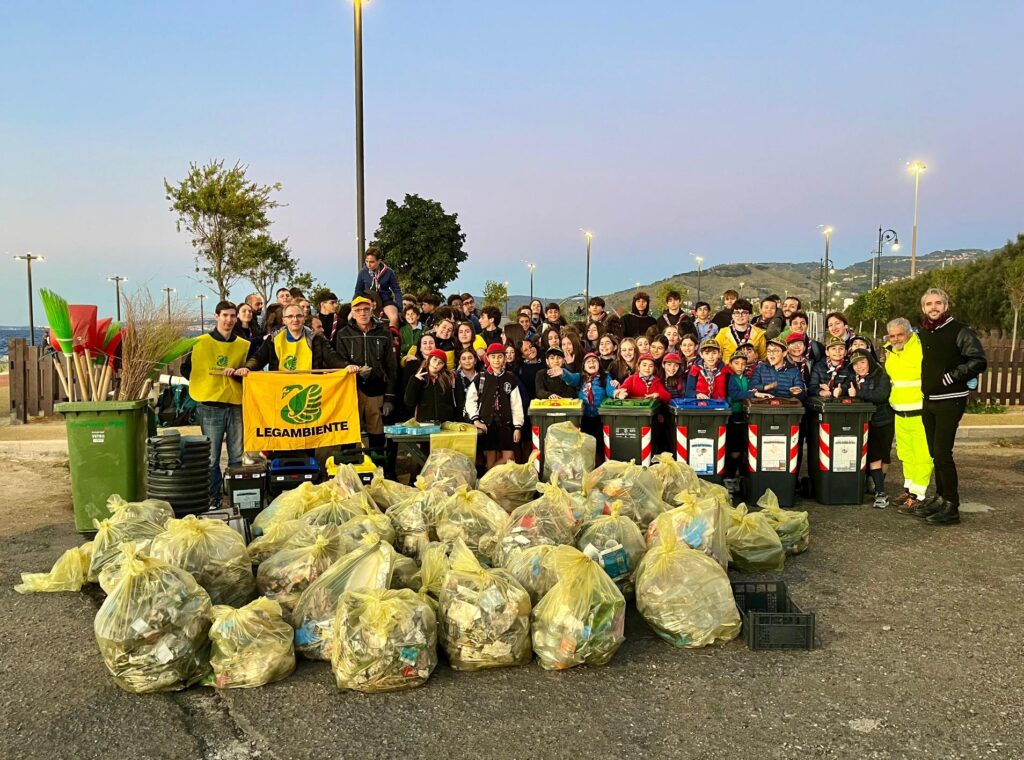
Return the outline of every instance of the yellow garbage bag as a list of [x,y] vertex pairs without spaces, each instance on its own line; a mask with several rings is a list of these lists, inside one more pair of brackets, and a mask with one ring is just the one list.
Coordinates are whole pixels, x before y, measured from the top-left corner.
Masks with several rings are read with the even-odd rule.
[[622,501],[622,513],[634,521],[643,531],[659,515],[672,508],[662,500],[664,484],[647,468],[633,463],[608,460],[585,477],[582,488],[594,510],[607,514],[613,501]]
[[385,479],[382,468],[377,468],[373,476],[370,484],[365,487],[365,491],[370,495],[379,510],[384,511],[395,504],[414,495],[417,490],[412,486],[407,486],[396,481]]
[[780,538],[775,531],[767,514],[763,512],[754,512],[745,515],[738,524],[728,530],[727,539],[731,566],[741,572],[755,573],[762,572],[783,572],[785,555]]
[[556,480],[568,492],[576,492],[581,490],[584,477],[593,470],[595,465],[597,440],[592,436],[582,432],[574,423],[566,421],[549,426],[545,435],[543,480],[549,482]]
[[170,502],[151,498],[136,502],[127,502],[118,494],[112,494],[107,500],[106,505],[113,521],[117,522],[129,520],[145,520],[162,525],[175,516]]
[[430,447],[432,452],[438,449],[449,449],[464,455],[472,462],[476,459],[478,435],[476,427],[472,424],[461,422],[446,422],[441,425],[441,432],[430,435]]
[[559,577],[545,561],[549,554],[559,549],[576,551],[574,547],[564,545],[538,544],[510,553],[503,566],[520,584],[529,594],[532,606],[536,606],[547,592],[557,583]]
[[263,534],[253,539],[248,545],[247,549],[252,565],[258,565],[283,548],[291,537],[303,528],[312,529],[320,526],[311,526],[300,519],[275,522],[269,526]]
[[516,509],[503,529],[498,532],[492,556],[493,564],[503,567],[512,554],[528,547],[546,544],[573,544],[577,526],[570,494],[558,485],[541,483],[537,486],[541,493],[540,497]]
[[211,644],[210,664],[213,672],[204,679],[204,684],[218,688],[247,688],[256,687],[284,679],[294,671],[296,662],[294,652],[292,627],[282,616],[282,610],[278,603],[265,597],[260,597],[238,609],[227,606],[214,606],[211,611],[212,624],[209,633]]
[[[724,512],[714,498],[696,498],[689,492],[681,492],[675,499],[682,505],[664,513],[671,519],[677,538],[693,548],[704,552],[713,558],[724,568],[728,567],[729,555],[725,523],[723,519]],[[648,528],[646,538],[649,549],[660,542],[659,530],[659,521],[655,520]]]
[[279,495],[264,509],[254,518],[251,528],[254,536],[261,536],[272,523],[299,518],[307,512],[328,500],[320,489],[308,482],[304,482],[295,488],[283,492]]
[[86,582],[90,564],[93,543],[91,541],[65,551],[54,564],[48,573],[21,573],[22,582],[14,587],[15,591],[22,594],[42,592],[79,591]]
[[138,543],[141,549],[148,548],[148,542],[164,531],[163,525],[146,520],[136,519],[117,521],[109,519],[94,522],[96,533],[93,539],[93,546],[87,578],[88,582],[98,582],[101,572],[110,564],[119,565],[123,556],[119,548],[123,543],[130,542]]
[[624,640],[625,598],[606,571],[580,551],[550,553],[546,559],[560,579],[532,611],[532,647],[544,669],[561,670],[584,664],[601,665],[608,663]]
[[636,576],[636,608],[659,636],[678,647],[697,648],[717,642],[729,641],[737,636],[741,627],[741,619],[734,600],[728,576],[723,568],[705,553],[691,548],[677,538],[671,516],[666,514],[657,519],[657,531],[661,538],[658,544],[650,548],[640,563]]
[[377,693],[416,687],[426,682],[437,664],[437,623],[434,610],[422,597],[409,590],[373,589],[365,592],[347,591],[339,598],[333,621],[334,644],[331,654],[331,663],[338,687],[368,693]]
[[492,468],[480,478],[478,487],[481,492],[485,493],[509,513],[535,498],[538,482],[538,477],[536,465],[538,454],[534,451],[525,464],[518,464],[512,461]]
[[806,551],[809,545],[809,517],[807,511],[784,510],[779,506],[778,499],[772,490],[768,488],[757,503],[779,537],[785,554],[796,555]]
[[209,596],[188,572],[146,555],[130,540],[120,547],[122,576],[101,606],[94,620],[94,634],[105,664],[117,684],[126,691],[140,693],[179,690],[199,682],[207,672],[210,650],[208,637],[210,605]]
[[362,545],[342,556],[305,589],[299,598],[291,615],[291,621],[295,631],[296,652],[310,659],[330,660],[330,654],[333,619],[339,598],[346,590],[365,591],[376,588],[386,588],[390,586],[397,561],[401,558],[388,543],[382,542],[377,535],[368,535]]
[[339,534],[342,546],[342,554],[346,554],[359,546],[367,535],[374,535],[387,544],[394,544],[396,537],[396,533],[389,518],[381,512],[375,511],[370,514],[358,515],[339,525]]
[[315,531],[312,535],[304,532],[302,538],[308,542],[301,546],[282,549],[260,564],[257,576],[257,588],[260,593],[279,602],[285,614],[289,616],[303,591],[326,571],[340,555],[340,540],[337,525],[329,524],[322,526],[310,526]]
[[166,530],[151,541],[150,555],[189,572],[211,597],[211,603],[236,607],[244,604],[254,596],[255,584],[251,562],[243,537],[222,521],[188,515],[183,518],[168,520]]
[[423,489],[437,488],[449,495],[453,494],[459,486],[465,486],[469,489],[475,488],[477,481],[474,459],[458,451],[447,448],[432,449],[416,481],[416,487]]
[[433,542],[426,546],[421,553],[421,562],[414,585],[418,588],[418,592],[436,611],[445,578],[450,570],[448,555],[449,547],[443,543]]
[[582,526],[576,539],[576,547],[606,572],[609,577],[625,596],[633,593],[633,575],[647,549],[646,542],[636,523],[622,513],[622,503],[616,500],[611,506],[609,514],[598,517],[586,523]]
[[447,498],[447,494],[439,488],[418,488],[415,494],[391,506],[385,512],[396,531],[395,547],[403,554],[414,558],[419,557],[422,549],[430,542],[436,514],[440,504]]
[[485,569],[461,539],[456,539],[450,555],[450,570],[445,579],[440,598],[440,638],[453,668],[457,670],[474,670],[528,663],[532,657],[530,646],[530,596],[505,569]]
[[309,524],[320,525],[331,523],[340,525],[354,517],[377,513],[379,515],[379,511],[369,495],[364,490],[348,495],[332,494],[332,499],[304,513],[299,519]]
[[664,484],[663,492],[666,496],[683,492],[695,495],[699,493],[701,481],[688,463],[675,459],[671,452],[665,452],[655,456],[650,470],[658,480]]
[[463,485],[457,488],[454,494],[439,503],[436,510],[435,531],[438,540],[450,544],[459,538],[475,553],[482,558],[489,558],[494,548],[497,537],[506,528],[510,521],[509,515],[487,495],[478,490],[469,490],[467,486]]
[[741,503],[735,507],[728,508],[725,513],[725,523],[727,532],[734,527],[740,525],[743,519],[748,514],[748,509],[745,503]]
[[338,496],[345,497],[363,491],[365,488],[358,472],[353,465],[345,463],[339,463],[337,472],[332,479],[321,484],[321,485],[334,490]]

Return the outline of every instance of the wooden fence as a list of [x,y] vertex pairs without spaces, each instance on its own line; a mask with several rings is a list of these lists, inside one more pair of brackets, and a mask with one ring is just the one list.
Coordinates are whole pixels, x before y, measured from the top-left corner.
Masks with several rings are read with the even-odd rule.
[[987,338],[982,341],[988,361],[988,368],[979,378],[978,390],[971,398],[982,402],[1007,406],[1024,406],[1024,348],[1022,339],[1017,341],[1016,351],[1013,351],[1013,345],[1010,339],[995,339]]
[[26,340],[22,339],[9,340],[9,382],[11,413],[12,423],[25,423],[31,418],[39,416],[48,416],[54,414],[54,404],[67,399],[51,359],[45,355],[43,346],[29,346]]

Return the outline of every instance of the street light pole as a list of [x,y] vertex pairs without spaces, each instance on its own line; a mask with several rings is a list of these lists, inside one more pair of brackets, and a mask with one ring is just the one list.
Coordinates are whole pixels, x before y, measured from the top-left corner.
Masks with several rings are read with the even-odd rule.
[[697,255],[695,258],[697,265],[697,295],[696,300],[699,301],[701,300],[701,266],[703,262],[703,257]]
[[199,294],[195,297],[199,300],[200,310],[201,333],[205,333],[204,306],[204,301],[207,296],[204,294]]
[[532,263],[528,263],[528,267],[530,274],[530,296],[531,304],[534,296],[534,273],[536,268],[536,264]]
[[362,35],[362,0],[353,0],[354,18],[354,50],[355,102],[356,180],[357,264],[357,272],[362,266],[363,254],[366,246],[365,233],[364,168],[363,98]]
[[912,240],[911,265],[910,276],[913,279],[916,275],[916,252],[918,220],[919,182],[920,176],[927,168],[923,162],[919,161],[907,162],[908,168],[915,176],[914,213]]
[[509,301],[509,282],[505,280],[504,284],[505,292],[505,313],[507,320],[510,316],[508,307]]
[[26,261],[28,290],[28,303],[30,338],[30,346],[35,346],[34,321],[33,293],[32,276],[32,261],[45,261],[44,257],[40,255],[35,255],[29,252],[23,255],[16,255],[12,258],[16,260]]
[[107,280],[115,284],[116,302],[116,319],[119,323],[121,320],[121,300],[120,283],[126,281],[128,278],[118,275],[115,275],[107,278]]
[[830,261],[830,240],[833,229],[829,226],[823,225],[819,225],[825,236],[825,244],[824,257],[821,271],[819,300],[822,307],[822,313],[823,319],[828,310],[830,284],[828,280],[831,268]]
[[169,323],[171,320],[171,294],[176,290],[171,287],[165,287],[160,290],[166,294],[166,298],[167,316]]
[[589,302],[589,289],[590,267],[592,232],[580,228],[586,239],[586,269],[584,295],[585,302],[584,307],[585,313]]
[[881,266],[883,247],[883,243],[892,243],[892,249],[895,250],[899,248],[899,243],[898,236],[895,230],[889,229],[884,230],[880,225],[879,229],[878,242],[875,260],[872,270],[872,289],[879,287],[881,280]]

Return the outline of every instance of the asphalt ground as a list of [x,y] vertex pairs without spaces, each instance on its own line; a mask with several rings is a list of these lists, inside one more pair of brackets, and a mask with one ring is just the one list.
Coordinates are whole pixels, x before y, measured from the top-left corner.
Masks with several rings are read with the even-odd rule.
[[[61,552],[83,540],[72,529],[68,470],[55,458],[7,459],[0,516],[0,759],[42,758],[210,758],[535,758],[720,757],[937,758],[1024,757],[1024,650],[1020,609],[1024,581],[1024,449],[973,446],[958,449],[964,497],[971,509],[958,527],[934,528],[886,509],[810,505],[811,549],[788,562],[783,576],[800,605],[817,613],[818,648],[812,651],[750,651],[740,640],[704,650],[678,650],[656,637],[632,608],[627,620],[627,640],[608,666],[547,673],[536,664],[474,673],[457,673],[443,662],[424,687],[401,693],[366,695],[336,689],[329,663],[300,661],[294,676],[268,687],[220,692],[201,686],[179,693],[139,696],[120,691],[106,672],[93,638],[92,623],[102,592],[20,595],[12,591],[21,571],[45,571]],[[900,483],[897,465],[888,482]]]

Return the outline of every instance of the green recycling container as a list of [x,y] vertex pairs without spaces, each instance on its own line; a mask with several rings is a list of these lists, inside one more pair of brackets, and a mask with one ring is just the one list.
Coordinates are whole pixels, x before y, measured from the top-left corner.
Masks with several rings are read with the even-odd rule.
[[76,530],[89,533],[95,529],[93,521],[110,517],[105,503],[110,495],[118,494],[128,501],[136,501],[146,497],[146,442],[153,419],[147,400],[130,401],[68,402],[55,405],[55,410],[65,416]]
[[570,399],[544,400],[538,399],[531,402],[528,413],[530,419],[532,450],[538,452],[538,457],[535,463],[538,473],[543,473],[543,460],[547,431],[550,425],[562,422],[572,422],[576,427],[580,427],[583,413],[582,401],[578,399]]
[[875,410],[874,404],[849,398],[829,399],[817,397],[809,401],[811,417],[808,434],[808,471],[816,501],[824,505],[858,505],[863,502],[866,475],[867,443],[870,420]]
[[620,461],[631,461],[644,466],[650,466],[652,461],[652,429],[654,416],[661,406],[659,401],[647,399],[631,399],[619,400],[613,399],[604,401],[599,409],[602,427],[605,452],[605,458]]
[[801,402],[790,399],[751,400],[744,401],[748,431],[748,471],[744,479],[744,496],[748,503],[755,503],[769,488],[776,494],[780,507],[792,507],[796,500],[797,466],[800,437],[800,429],[804,414],[804,407]]

